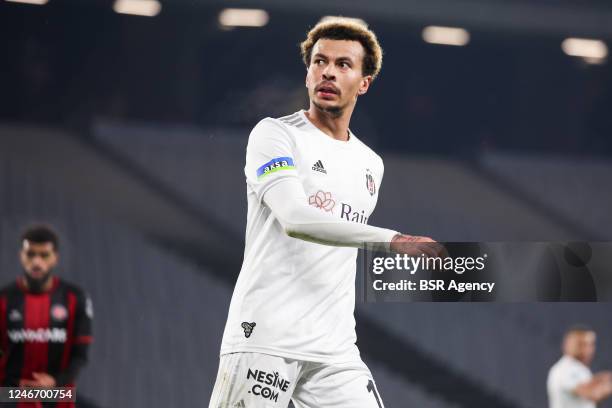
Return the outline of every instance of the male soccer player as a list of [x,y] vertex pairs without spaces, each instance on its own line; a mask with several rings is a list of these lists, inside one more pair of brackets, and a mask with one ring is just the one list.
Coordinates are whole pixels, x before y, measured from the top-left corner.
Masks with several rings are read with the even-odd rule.
[[277,119],[265,118],[251,131],[247,147],[245,173],[247,182],[248,214],[243,265],[234,290],[221,348],[220,365],[209,408],[262,407],[286,407],[291,399],[297,408],[313,407],[382,408],[383,404],[370,372],[361,359],[356,344],[354,309],[357,248],[368,242],[379,242],[392,251],[412,254],[416,244],[422,252],[435,255],[432,239],[399,234],[395,231],[366,225],[376,204],[383,175],[383,160],[354,135],[348,126],[359,95],[364,95],[381,68],[382,51],[374,33],[361,24],[339,18],[317,24],[301,45],[303,60],[307,68],[305,81],[310,101],[310,108]]
[[609,397],[612,393],[612,372],[606,371],[593,375],[589,367],[595,353],[596,345],[596,333],[588,327],[574,327],[566,332],[563,343],[563,355],[559,361],[553,365],[548,374],[547,386],[550,408],[594,408],[597,403]]
[[[91,323],[93,314],[91,301],[81,289],[60,279],[52,273],[59,260],[59,240],[57,234],[48,226],[38,225],[27,228],[21,238],[20,259],[24,272],[16,281],[0,290],[0,385],[6,387],[73,387],[79,371],[87,363],[88,347],[92,340]],[[23,403],[19,406],[41,407],[40,403]],[[74,403],[57,403],[57,407],[72,407]]]

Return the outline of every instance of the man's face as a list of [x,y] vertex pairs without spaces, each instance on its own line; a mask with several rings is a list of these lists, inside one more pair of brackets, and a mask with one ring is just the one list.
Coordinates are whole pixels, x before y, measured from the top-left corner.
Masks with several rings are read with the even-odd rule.
[[25,273],[31,278],[37,280],[44,280],[55,266],[57,265],[58,257],[52,242],[44,243],[35,243],[25,240],[20,251],[20,259]]
[[362,45],[358,41],[346,40],[340,40],[320,39],[314,44],[311,55],[311,59],[306,78],[306,84],[311,102],[321,110],[339,115],[343,112],[346,107],[355,103],[357,96],[366,92],[372,79],[371,75],[363,76],[362,65],[365,52]]
[[566,340],[566,351],[575,358],[587,365],[590,364],[594,356],[596,349],[596,334],[591,331],[582,331],[569,334]]

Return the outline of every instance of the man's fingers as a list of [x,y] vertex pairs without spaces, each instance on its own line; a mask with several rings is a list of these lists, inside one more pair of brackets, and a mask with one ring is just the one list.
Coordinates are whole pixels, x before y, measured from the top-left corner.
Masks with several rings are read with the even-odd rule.
[[433,242],[420,243],[420,247],[425,255],[429,257],[444,257],[444,256],[446,252],[444,246],[436,242],[432,241]]
[[430,241],[428,242],[404,242],[401,248],[401,252],[410,256],[417,256],[424,255],[428,257],[445,257],[449,255],[444,246],[434,241]]
[[418,237],[418,242],[424,243],[427,248],[424,251],[425,254],[430,257],[444,257],[448,256],[448,253],[443,245],[428,237]]
[[420,250],[428,257],[436,257],[437,253],[435,247],[430,243],[421,243],[420,246]]
[[435,244],[436,246],[437,256],[444,258],[449,256],[449,254],[445,246],[442,244],[436,242]]
[[394,238],[391,248],[398,252],[411,256],[417,256],[424,255],[428,257],[445,257],[449,255],[445,247],[429,237],[419,236],[401,235]]
[[436,251],[434,247],[433,247],[431,243],[415,242],[404,242],[401,248],[401,252],[412,257],[417,257],[423,255],[430,257],[436,256]]

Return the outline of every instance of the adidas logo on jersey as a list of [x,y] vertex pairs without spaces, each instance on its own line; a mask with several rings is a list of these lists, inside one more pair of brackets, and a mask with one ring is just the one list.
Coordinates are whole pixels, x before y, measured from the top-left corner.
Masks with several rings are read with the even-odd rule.
[[246,408],[244,401],[245,400],[240,400],[240,401],[234,404],[233,407],[234,408]]
[[320,172],[324,174],[327,174],[327,172],[324,167],[320,159],[317,162],[316,161],[312,167],[312,170]]
[[22,320],[22,316],[18,309],[12,309],[9,315],[9,320],[14,322]]

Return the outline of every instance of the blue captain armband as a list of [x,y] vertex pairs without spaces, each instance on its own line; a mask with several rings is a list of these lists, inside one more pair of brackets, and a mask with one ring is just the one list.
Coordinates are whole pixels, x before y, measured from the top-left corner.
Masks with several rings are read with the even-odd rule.
[[271,160],[257,169],[257,178],[260,180],[267,175],[278,171],[295,169],[293,158],[289,157],[279,157]]

